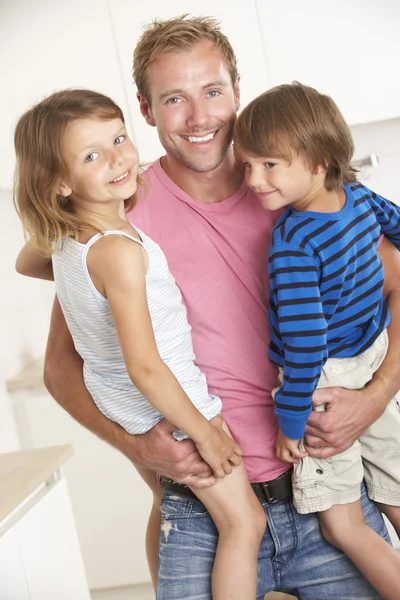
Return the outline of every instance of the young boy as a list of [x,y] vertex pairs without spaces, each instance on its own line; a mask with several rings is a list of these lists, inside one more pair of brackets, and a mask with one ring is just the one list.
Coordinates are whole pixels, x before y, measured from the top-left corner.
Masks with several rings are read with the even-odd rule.
[[269,256],[270,294],[271,359],[280,367],[279,386],[274,392],[275,409],[280,429],[276,449],[278,458],[294,463],[293,480],[295,506],[300,513],[319,512],[321,528],[326,539],[344,551],[382,596],[390,600],[400,598],[400,559],[393,549],[365,524],[359,501],[361,480],[365,477],[368,491],[400,534],[400,412],[398,399],[394,398],[381,418],[347,451],[327,460],[308,457],[302,442],[306,422],[312,410],[312,396],[315,388],[339,386],[355,389],[365,387],[383,360],[388,346],[387,327],[391,318],[383,297],[383,270],[377,251],[380,234],[384,233],[400,250],[400,208],[358,183],[350,162],[354,149],[351,133],[333,100],[306,86],[297,83],[274,88],[259,96],[246,107],[235,124],[235,152],[245,166],[247,183],[258,195],[264,208],[268,210],[287,209],[275,225]]

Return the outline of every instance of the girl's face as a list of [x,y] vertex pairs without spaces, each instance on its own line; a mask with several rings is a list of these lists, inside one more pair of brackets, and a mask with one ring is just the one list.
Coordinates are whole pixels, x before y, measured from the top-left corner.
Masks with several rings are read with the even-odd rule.
[[126,200],[134,194],[137,188],[138,154],[127,134],[124,123],[119,119],[103,120],[86,118],[73,121],[66,130],[62,144],[62,149],[67,165],[68,174],[62,181],[60,192],[65,196],[71,196],[76,205],[87,208],[91,204],[90,210],[95,209],[94,204],[103,205],[107,203]]
[[277,210],[291,205],[297,210],[306,210],[308,204],[324,186],[325,169],[317,167],[313,172],[302,157],[293,158],[290,162],[282,158],[252,156],[240,150],[237,154],[238,158],[244,163],[246,180],[248,185],[259,197],[264,208],[268,210]]

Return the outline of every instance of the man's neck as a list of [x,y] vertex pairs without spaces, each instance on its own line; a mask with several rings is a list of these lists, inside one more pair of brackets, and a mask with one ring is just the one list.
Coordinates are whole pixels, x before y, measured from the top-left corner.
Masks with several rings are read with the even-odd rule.
[[232,150],[230,150],[219,167],[211,171],[202,173],[196,172],[186,167],[172,157],[167,155],[161,158],[161,166],[170,179],[184,191],[195,200],[209,204],[221,202],[236,193],[241,185],[243,180],[243,173],[235,162]]

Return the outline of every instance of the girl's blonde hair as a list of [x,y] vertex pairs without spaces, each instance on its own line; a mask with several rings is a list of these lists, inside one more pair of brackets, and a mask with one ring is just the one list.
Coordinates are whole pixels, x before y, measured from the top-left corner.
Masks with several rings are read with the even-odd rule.
[[[107,96],[90,90],[80,89],[67,89],[53,94],[37,104],[21,116],[15,129],[14,142],[17,161],[14,182],[14,203],[24,228],[24,232],[34,238],[36,246],[46,254],[50,254],[56,250],[62,238],[68,236],[76,239],[80,231],[86,227],[95,227],[93,223],[85,223],[76,217],[72,200],[57,193],[63,177],[67,174],[67,166],[63,158],[62,143],[67,127],[75,120],[85,118],[110,120],[118,118],[125,122],[121,109]],[[134,206],[137,199],[135,195],[125,201],[125,209],[129,212]]]
[[283,158],[290,162],[294,156],[302,156],[308,163],[311,170],[322,164],[326,168],[325,187],[328,191],[336,189],[344,183],[356,182],[356,170],[350,164],[354,151],[354,146],[351,132],[336,104],[329,96],[323,95],[311,87],[295,82],[275,87],[260,95],[246,106],[237,119],[234,132],[234,142],[238,148],[251,155],[268,157]]

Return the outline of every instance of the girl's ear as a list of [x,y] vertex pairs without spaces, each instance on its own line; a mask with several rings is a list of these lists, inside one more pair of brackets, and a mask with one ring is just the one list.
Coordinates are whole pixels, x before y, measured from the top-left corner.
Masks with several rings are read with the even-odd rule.
[[58,194],[62,195],[64,197],[68,197],[71,195],[72,191],[72,190],[68,185],[63,182],[61,182],[58,189]]

